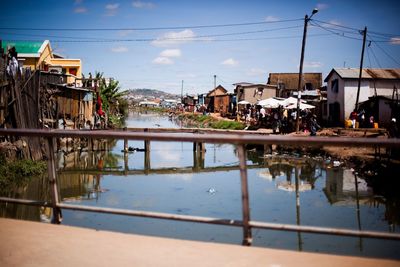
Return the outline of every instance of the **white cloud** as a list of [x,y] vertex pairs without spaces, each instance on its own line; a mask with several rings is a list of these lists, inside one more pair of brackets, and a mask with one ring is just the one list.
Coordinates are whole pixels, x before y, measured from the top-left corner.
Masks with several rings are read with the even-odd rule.
[[232,66],[236,66],[240,63],[232,58],[228,58],[230,59],[227,59],[220,63],[223,65]]
[[167,49],[163,51],[160,54],[161,57],[180,57],[181,55],[181,50],[179,49]]
[[322,3],[318,3],[316,6],[317,9],[320,10],[324,10],[328,8],[330,6],[328,4]]
[[152,45],[161,47],[165,46],[174,45],[191,41],[195,37],[195,33],[191,30],[189,29],[185,29],[185,30],[178,32],[168,32],[163,35],[155,40],[151,42]]
[[119,47],[115,47],[111,48],[111,51],[115,53],[122,53],[127,52],[129,51],[127,47],[123,46],[117,46]]
[[117,12],[119,7],[119,3],[114,3],[116,4],[107,4],[105,7],[107,11],[106,16],[115,16]]
[[114,3],[116,4],[107,4],[105,8],[108,10],[114,10],[119,8],[119,3]]
[[78,7],[74,9],[74,13],[86,13],[87,11],[88,10],[84,7]]
[[249,76],[257,76],[266,75],[266,71],[263,70],[258,68],[251,68],[246,74]]
[[393,37],[390,39],[390,43],[396,45],[400,45],[400,37]]
[[150,9],[155,7],[155,4],[154,4],[150,2],[134,1],[133,3],[132,1],[132,6],[136,8],[143,8]]
[[117,32],[118,36],[125,37],[129,35],[135,31],[132,30],[121,30]]
[[165,65],[170,65],[175,63],[169,58],[165,57],[158,57],[154,59],[153,62],[154,64]]
[[277,17],[273,16],[269,15],[271,16],[267,16],[265,19],[266,22],[273,22],[281,20]]
[[307,68],[319,68],[323,66],[324,65],[320,62],[304,62],[304,67]]

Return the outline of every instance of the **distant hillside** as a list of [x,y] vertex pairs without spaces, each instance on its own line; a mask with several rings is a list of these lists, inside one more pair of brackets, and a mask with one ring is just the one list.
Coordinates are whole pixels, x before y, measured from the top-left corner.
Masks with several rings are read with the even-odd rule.
[[145,89],[128,89],[129,93],[128,95],[132,97],[149,98],[156,98],[169,99],[173,99],[180,98],[180,95],[167,93],[159,90],[151,89],[147,89],[143,88]]

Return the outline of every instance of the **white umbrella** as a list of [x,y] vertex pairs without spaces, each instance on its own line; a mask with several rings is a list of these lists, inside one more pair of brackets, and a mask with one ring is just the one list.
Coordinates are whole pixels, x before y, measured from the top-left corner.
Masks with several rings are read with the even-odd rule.
[[[297,104],[297,98],[292,97],[288,97],[290,98],[287,98],[283,100],[284,106],[290,105],[293,104]],[[307,101],[303,100],[300,99],[301,102],[304,103]]]
[[[308,109],[312,109],[316,107],[315,106],[304,103],[300,103],[300,110]],[[297,107],[297,103],[293,103],[295,104],[291,104],[285,107],[285,109],[296,109]]]
[[258,101],[258,103],[257,104],[267,108],[277,108],[281,105],[283,105],[282,101],[278,100],[274,98],[269,98],[262,100]]
[[243,105],[250,104],[250,102],[243,100],[238,102],[239,105]]

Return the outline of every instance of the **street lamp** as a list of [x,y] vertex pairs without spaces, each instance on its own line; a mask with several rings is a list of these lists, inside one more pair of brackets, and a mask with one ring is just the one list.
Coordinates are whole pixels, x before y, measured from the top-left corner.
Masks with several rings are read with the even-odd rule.
[[300,102],[302,87],[303,64],[304,59],[304,55],[306,40],[308,22],[310,21],[312,16],[318,12],[318,8],[314,8],[310,17],[306,14],[304,20],[304,28],[302,44],[301,56],[299,70],[298,90],[297,108],[296,113],[296,133],[300,132],[299,131],[299,116],[300,106]]

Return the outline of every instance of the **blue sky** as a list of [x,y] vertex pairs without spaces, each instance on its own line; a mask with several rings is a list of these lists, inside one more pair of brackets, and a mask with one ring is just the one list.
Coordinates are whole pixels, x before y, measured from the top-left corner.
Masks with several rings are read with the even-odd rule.
[[[298,72],[305,13],[310,15],[315,6],[320,10],[309,24],[305,57],[304,72],[322,72],[324,78],[333,67],[359,67],[362,42],[362,35],[355,30],[368,26],[368,39],[364,62],[364,67],[400,68],[400,3],[395,1],[258,1],[254,0],[236,1],[190,1],[168,0],[94,1],[85,0],[35,1],[6,0],[2,5],[0,21],[0,38],[6,40],[40,40],[49,39],[54,50],[67,57],[82,59],[84,73],[99,71],[120,81],[123,89],[136,88],[152,88],[180,94],[182,80],[184,80],[184,93],[194,94],[207,92],[214,87],[213,74],[217,75],[217,82],[229,90],[233,89],[232,83],[243,82],[266,83],[269,72]],[[218,27],[193,27],[247,23],[255,24]],[[110,29],[114,30],[82,31],[82,29]],[[22,30],[3,28],[34,28]]]

